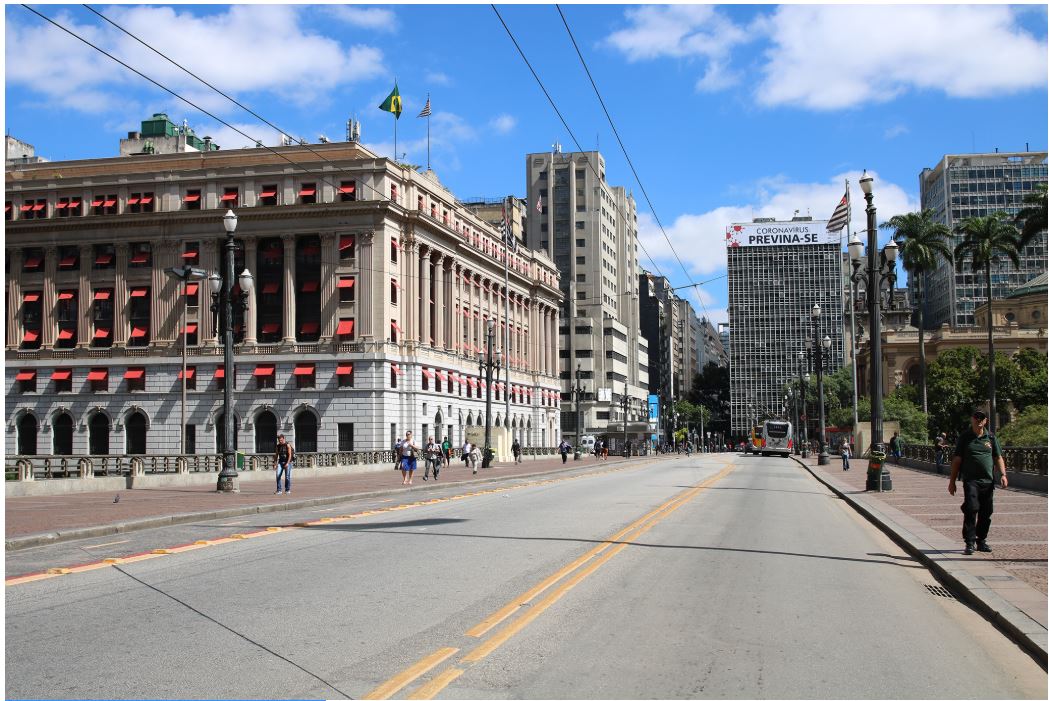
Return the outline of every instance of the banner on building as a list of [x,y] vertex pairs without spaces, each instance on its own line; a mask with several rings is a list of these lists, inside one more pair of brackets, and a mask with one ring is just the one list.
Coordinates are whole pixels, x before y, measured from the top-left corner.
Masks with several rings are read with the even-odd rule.
[[733,224],[726,228],[726,246],[730,248],[757,246],[769,246],[842,244],[842,232],[827,232],[827,220],[819,221],[798,221]]
[[658,395],[650,394],[648,398],[649,413],[648,418],[649,428],[652,430],[658,430],[659,422],[659,414],[660,404]]

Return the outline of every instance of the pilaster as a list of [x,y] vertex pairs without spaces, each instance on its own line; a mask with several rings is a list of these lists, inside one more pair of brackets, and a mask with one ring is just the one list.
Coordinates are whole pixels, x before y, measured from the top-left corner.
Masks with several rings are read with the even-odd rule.
[[282,306],[282,323],[283,343],[292,345],[296,339],[296,309],[295,305],[296,291],[296,236],[289,234],[281,235],[283,247],[283,283]]

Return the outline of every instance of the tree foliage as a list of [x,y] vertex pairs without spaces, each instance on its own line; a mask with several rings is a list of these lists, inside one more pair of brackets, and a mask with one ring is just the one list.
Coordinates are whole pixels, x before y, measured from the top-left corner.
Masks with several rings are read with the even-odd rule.
[[1003,445],[1018,446],[1046,446],[1049,441],[1047,426],[1049,422],[1049,406],[1043,404],[1030,406],[1019,415],[1015,421],[1004,426],[998,433],[999,440]]
[[[882,421],[899,421],[901,436],[905,442],[924,443],[928,442],[928,432],[927,417],[915,403],[898,392],[894,392],[884,398],[882,409]],[[858,409],[860,422],[869,422],[871,418],[871,405],[869,396],[860,399]]]
[[1018,212],[1014,220],[1015,224],[1022,228],[1018,247],[1023,248],[1028,244],[1040,233],[1046,231],[1047,227],[1047,186],[1044,182],[1037,186],[1036,190],[1024,197],[1025,207]]
[[730,433],[729,369],[711,362],[704,366],[701,372],[694,377],[692,387],[686,398],[691,404],[704,407],[710,413],[705,416],[706,430]]

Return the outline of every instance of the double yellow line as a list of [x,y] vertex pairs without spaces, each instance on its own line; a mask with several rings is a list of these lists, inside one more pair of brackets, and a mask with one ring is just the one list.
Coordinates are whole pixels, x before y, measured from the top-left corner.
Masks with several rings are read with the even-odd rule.
[[[723,478],[735,468],[730,464],[715,475],[680,493],[633,522],[516,598],[464,633],[468,637],[481,638],[549,589],[553,589],[524,613],[498,632],[459,658],[456,665],[440,673],[405,698],[412,699],[430,699],[466,671],[463,666],[479,662],[531,623],[575,586],[606,563],[635,540],[701,492]],[[417,680],[460,652],[460,648],[446,647],[433,652],[381,684],[366,695],[363,699],[387,699]]]

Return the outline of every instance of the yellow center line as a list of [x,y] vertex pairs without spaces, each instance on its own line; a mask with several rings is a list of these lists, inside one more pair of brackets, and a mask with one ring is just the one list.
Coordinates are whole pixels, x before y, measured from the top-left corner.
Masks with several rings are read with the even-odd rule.
[[464,670],[452,667],[446,670],[422,686],[414,693],[406,697],[408,699],[431,699],[448,685],[462,674]]
[[413,681],[443,662],[456,653],[459,649],[447,647],[439,649],[379,686],[363,697],[365,699],[384,699],[388,698]]

